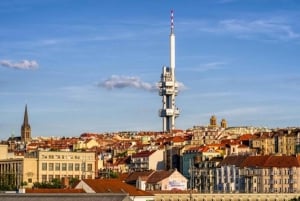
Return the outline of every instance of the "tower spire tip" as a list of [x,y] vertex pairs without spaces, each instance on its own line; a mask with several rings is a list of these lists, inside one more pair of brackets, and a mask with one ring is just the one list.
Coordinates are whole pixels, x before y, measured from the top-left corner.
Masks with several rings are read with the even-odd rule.
[[171,13],[170,17],[171,23],[171,33],[175,32],[174,31],[174,11],[175,10],[171,9]]

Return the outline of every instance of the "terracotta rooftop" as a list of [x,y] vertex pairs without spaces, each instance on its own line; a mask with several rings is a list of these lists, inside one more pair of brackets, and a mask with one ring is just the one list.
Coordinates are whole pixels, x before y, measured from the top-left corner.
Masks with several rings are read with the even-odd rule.
[[242,134],[239,138],[239,140],[243,141],[252,139],[253,135],[251,134],[244,134],[243,136]]
[[183,142],[186,140],[181,136],[174,136],[172,140],[174,143]]
[[164,179],[170,176],[174,171],[175,170],[171,171],[173,170],[169,171],[161,170],[160,171],[156,171],[152,174],[151,174],[147,180],[147,183],[155,183],[159,182]]
[[138,153],[132,155],[132,158],[147,157],[148,157],[153,154],[156,150],[148,151],[149,150],[145,151],[142,151]]
[[267,168],[272,167],[284,168],[295,167],[300,167],[300,164],[298,159],[294,156],[274,156],[269,155],[265,156],[249,156],[241,165],[241,167],[263,167]]
[[232,156],[228,156],[222,160],[218,166],[220,167],[223,166],[234,165],[238,167],[240,167],[240,166],[242,163],[248,156],[244,155],[234,155]]
[[271,156],[266,162],[264,165],[266,167],[280,167],[284,168],[295,167],[300,167],[299,162],[295,156]]
[[85,180],[81,180],[85,183],[92,189],[97,193],[125,193],[130,195],[131,196],[153,196],[153,194],[136,188],[117,179],[83,179]]
[[126,183],[135,184],[138,178],[142,176],[151,176],[149,175],[153,174],[154,170],[148,170],[150,171],[146,171],[134,172],[130,173],[126,179],[125,180]]

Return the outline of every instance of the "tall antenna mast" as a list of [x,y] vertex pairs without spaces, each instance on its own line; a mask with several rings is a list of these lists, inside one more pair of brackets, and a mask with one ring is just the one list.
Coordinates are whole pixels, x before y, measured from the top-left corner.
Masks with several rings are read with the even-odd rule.
[[171,17],[170,15],[171,23],[171,34],[174,33],[174,12],[175,11],[171,10]]
[[159,95],[162,96],[162,109],[159,110],[159,116],[162,117],[163,127],[163,132],[173,132],[171,131],[175,129],[175,118],[179,116],[180,112],[175,103],[175,96],[177,96],[178,90],[178,83],[176,82],[175,73],[175,44],[174,21],[174,12],[175,11],[171,10],[170,18],[170,22],[171,32],[169,37],[170,43],[169,49],[170,51],[170,62],[169,67],[164,66],[162,70],[161,79],[159,83]]

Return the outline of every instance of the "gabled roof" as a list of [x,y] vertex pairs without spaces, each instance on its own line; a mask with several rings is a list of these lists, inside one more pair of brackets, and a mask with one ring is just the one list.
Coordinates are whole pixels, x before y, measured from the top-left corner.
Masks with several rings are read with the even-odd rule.
[[125,180],[126,183],[131,183],[129,184],[134,183],[134,185],[139,177],[147,176],[151,176],[149,175],[153,174],[154,170],[148,170],[150,171],[146,171],[134,172],[130,173],[126,179]]
[[132,155],[132,158],[147,157],[148,157],[153,154],[156,150],[148,151],[149,150],[145,151],[142,151],[138,153]]
[[241,135],[239,138],[239,140],[243,141],[250,140],[254,137],[253,136],[252,134],[243,134],[245,135]]
[[95,193],[123,193],[128,194],[131,196],[152,196],[154,195],[150,193],[136,188],[117,179],[85,179],[81,181],[85,183],[91,188],[91,189],[95,191]]
[[151,174],[147,180],[147,183],[157,183],[164,179],[168,177],[172,174],[173,174],[174,170],[173,171],[169,171],[161,170],[160,171],[156,171],[152,174]]
[[248,156],[244,155],[234,155],[232,156],[228,156],[224,159],[222,160],[218,166],[220,167],[222,166],[235,165],[236,167],[240,167],[240,166],[242,163]]
[[180,136],[174,136],[172,139],[173,142],[175,143],[184,142],[185,141],[184,137]]

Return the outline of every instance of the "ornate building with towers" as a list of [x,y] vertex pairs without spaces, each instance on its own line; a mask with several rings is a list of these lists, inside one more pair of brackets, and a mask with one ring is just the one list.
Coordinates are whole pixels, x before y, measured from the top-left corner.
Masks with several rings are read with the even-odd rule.
[[29,142],[31,139],[31,129],[28,118],[27,104],[25,107],[24,118],[24,119],[21,129],[21,141],[25,143]]

